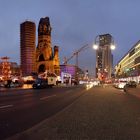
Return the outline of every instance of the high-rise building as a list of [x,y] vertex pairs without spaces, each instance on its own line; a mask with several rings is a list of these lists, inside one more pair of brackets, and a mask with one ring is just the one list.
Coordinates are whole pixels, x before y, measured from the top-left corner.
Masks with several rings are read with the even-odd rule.
[[38,44],[36,50],[36,65],[37,71],[38,73],[42,73],[46,71],[56,73],[58,75],[60,75],[60,70],[59,53],[59,48],[58,46],[54,46],[54,48],[52,51],[51,40],[51,31],[52,29],[50,23],[49,17],[44,17],[46,18],[41,18],[39,22],[38,29]]
[[22,75],[27,75],[31,74],[31,73],[36,71],[35,66],[36,66],[35,63],[35,56],[36,40],[35,42],[36,38],[36,27],[34,22],[28,21],[26,21],[20,24],[20,57],[21,65]]
[[112,73],[113,61],[113,56],[111,52],[111,48],[110,48],[112,41],[112,36],[109,34],[102,34],[104,35],[99,35],[99,47],[96,52],[96,77],[103,79],[104,78],[110,78]]

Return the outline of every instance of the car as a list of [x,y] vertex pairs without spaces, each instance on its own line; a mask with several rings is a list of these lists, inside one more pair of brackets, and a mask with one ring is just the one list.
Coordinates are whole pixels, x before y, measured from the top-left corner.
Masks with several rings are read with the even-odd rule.
[[100,81],[93,81],[92,84],[93,82],[93,86],[99,86],[100,85]]
[[120,81],[116,83],[115,82],[115,87],[121,89],[123,89],[127,82],[128,81]]
[[48,85],[48,81],[47,83],[46,79],[41,78],[37,78],[33,84],[32,87],[35,89],[46,88]]
[[136,88],[137,87],[137,83],[134,81],[129,81],[124,87],[124,92],[126,92],[127,93],[130,88]]
[[136,88],[137,87],[137,83],[134,81],[130,81],[125,85],[128,87]]

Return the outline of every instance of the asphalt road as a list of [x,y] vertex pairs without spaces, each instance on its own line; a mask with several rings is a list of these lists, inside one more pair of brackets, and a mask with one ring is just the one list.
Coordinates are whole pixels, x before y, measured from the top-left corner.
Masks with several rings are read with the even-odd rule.
[[47,118],[50,117],[58,112],[70,104],[82,95],[85,91],[86,90],[82,87],[76,86],[74,87],[69,87],[71,88],[66,87],[62,88],[62,87],[58,88],[42,89],[38,89],[18,90],[8,90],[3,93],[4,94],[0,96],[0,138],[1,140],[5,138],[9,137],[17,133],[19,133],[29,128]]
[[45,120],[41,123],[35,126],[34,127],[23,132],[22,133],[8,139],[9,140],[48,140],[140,140],[140,96],[139,88],[135,89],[131,89],[127,94],[123,92],[123,90],[116,89],[112,87],[93,87],[87,91],[70,105],[62,111],[49,118]]
[[[11,140],[12,135],[19,133],[12,140],[24,139],[29,140],[33,139],[35,140],[52,139],[62,140],[60,139],[81,140],[86,139],[93,140],[91,139],[102,140],[139,140],[140,138],[139,129],[140,131],[140,100],[139,89],[131,89],[127,94],[123,92],[123,90],[116,89],[112,87],[94,87],[90,89],[86,90],[82,87],[76,87],[47,89],[37,90],[14,91],[14,93],[8,96],[0,96],[0,139],[3,139],[7,137]],[[31,129],[27,129],[37,124],[42,121],[44,123],[35,126]]]

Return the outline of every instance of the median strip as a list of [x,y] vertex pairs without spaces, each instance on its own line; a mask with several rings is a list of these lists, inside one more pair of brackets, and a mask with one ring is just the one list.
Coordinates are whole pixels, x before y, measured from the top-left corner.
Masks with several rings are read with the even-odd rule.
[[40,98],[40,100],[43,100],[57,96],[55,95],[51,95],[53,96],[49,96]]
[[14,105],[3,105],[5,106],[0,106],[0,109],[11,107]]

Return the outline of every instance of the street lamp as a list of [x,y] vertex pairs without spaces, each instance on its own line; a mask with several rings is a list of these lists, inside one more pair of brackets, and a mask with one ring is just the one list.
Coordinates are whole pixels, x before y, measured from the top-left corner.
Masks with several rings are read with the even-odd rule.
[[[99,49],[100,43],[100,36],[102,36],[104,35],[97,35],[95,38],[93,46],[94,51],[95,50]],[[111,36],[111,40],[109,44],[111,50],[115,50],[116,46],[114,42],[114,38],[110,35]],[[105,34],[104,36],[107,35],[108,35],[110,34]]]
[[98,45],[96,44],[94,44],[93,47],[93,49],[97,50],[98,49]]
[[95,38],[93,46],[93,49],[97,50],[99,47],[99,36],[98,34]]
[[116,46],[113,44],[110,45],[111,50],[115,50]]

